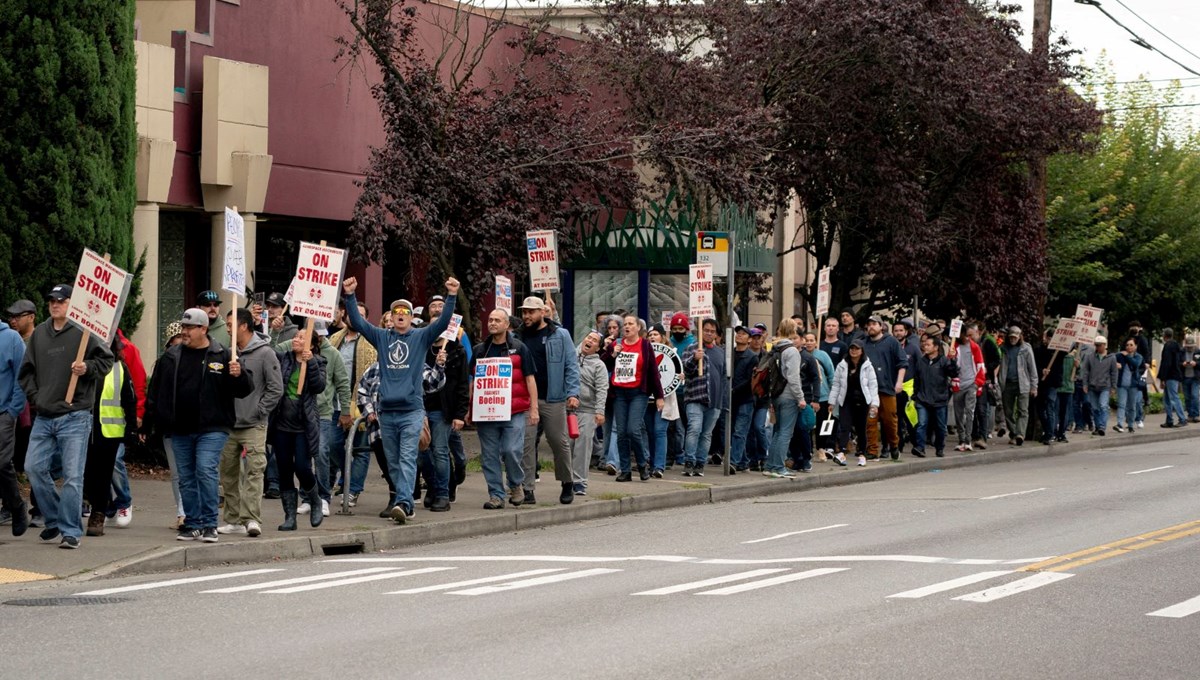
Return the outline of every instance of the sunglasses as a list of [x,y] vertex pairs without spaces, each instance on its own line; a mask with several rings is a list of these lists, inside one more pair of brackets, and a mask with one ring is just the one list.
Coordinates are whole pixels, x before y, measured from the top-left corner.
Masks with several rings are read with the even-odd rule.
[[401,307],[393,308],[392,313],[396,315],[412,316],[413,312],[409,309]]

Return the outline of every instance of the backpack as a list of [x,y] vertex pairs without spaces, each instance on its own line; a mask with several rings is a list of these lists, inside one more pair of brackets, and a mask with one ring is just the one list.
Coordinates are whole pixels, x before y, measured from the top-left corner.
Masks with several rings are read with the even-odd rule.
[[774,399],[784,392],[787,386],[787,382],[782,370],[781,361],[782,352],[773,349],[760,359],[753,372],[751,382],[751,392],[757,398],[763,399],[767,398]]

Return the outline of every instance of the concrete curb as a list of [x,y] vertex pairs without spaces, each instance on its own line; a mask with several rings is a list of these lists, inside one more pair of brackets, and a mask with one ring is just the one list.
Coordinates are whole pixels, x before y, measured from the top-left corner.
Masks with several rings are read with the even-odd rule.
[[738,500],[888,479],[937,470],[1038,459],[1050,456],[1180,440],[1200,435],[1200,427],[1086,439],[1048,447],[1035,443],[1020,447],[999,445],[986,451],[923,459],[906,456],[902,463],[874,463],[862,469],[853,466],[802,475],[790,481],[762,478],[720,486],[627,496],[619,499],[525,510],[505,510],[493,515],[471,517],[432,524],[417,524],[318,536],[304,536],[202,545],[161,546],[70,579],[82,580],[181,570],[209,566],[291,560],[349,553],[370,553],[485,535],[492,535],[642,512]]

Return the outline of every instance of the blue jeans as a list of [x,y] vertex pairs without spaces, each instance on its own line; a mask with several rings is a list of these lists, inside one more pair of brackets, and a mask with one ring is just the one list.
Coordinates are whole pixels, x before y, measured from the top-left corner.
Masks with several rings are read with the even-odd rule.
[[[32,426],[25,466],[33,491],[38,501],[38,508],[44,517],[46,528],[58,528],[64,536],[79,538],[82,534],[82,491],[87,449],[92,427],[92,415],[90,411],[74,411],[58,417],[37,416]],[[53,472],[60,470],[64,482],[61,493],[55,484]]]
[[218,470],[220,454],[229,434],[225,432],[208,432],[204,433],[171,436],[171,443],[179,473],[181,495],[185,513],[184,527],[190,529],[216,528],[218,518]]
[[444,417],[441,411],[434,411],[426,413],[430,424],[431,440],[429,448],[419,454],[421,468],[432,472],[433,488],[426,491],[435,499],[449,499],[450,461],[449,439],[451,428],[451,422]]
[[766,471],[773,472],[782,472],[786,469],[784,463],[789,452],[791,439],[795,428],[799,413],[798,403],[792,397],[784,395],[774,400],[776,419],[775,428],[766,464]]
[[722,409],[708,407],[696,402],[686,404],[686,410],[688,419],[685,446],[685,464],[690,463],[695,468],[703,468],[707,461],[712,440],[712,433]]
[[1043,428],[1042,438],[1044,442],[1053,438],[1057,429],[1058,411],[1058,393],[1054,388],[1049,388],[1044,391],[1039,391],[1039,398],[1042,408],[1040,416]]
[[513,414],[511,421],[505,422],[490,422],[476,423],[481,450],[480,460],[490,498],[504,499],[506,494],[504,473],[506,472],[509,488],[515,490],[522,486],[524,478],[521,462],[523,451],[526,413]]
[[112,480],[114,499],[110,506],[109,510],[114,513],[119,510],[130,508],[132,504],[131,493],[128,480],[127,468],[124,460],[126,448],[122,443],[118,448]]
[[1101,390],[1089,389],[1087,395],[1095,428],[1097,430],[1105,430],[1107,423],[1109,412],[1109,390],[1105,389]]
[[1127,425],[1131,428],[1134,427],[1136,420],[1136,406],[1141,398],[1140,388],[1136,385],[1117,388],[1117,393],[1118,403],[1116,415],[1117,425],[1123,427]]
[[928,437],[927,429],[931,424],[935,428],[931,442],[936,453],[944,450],[947,427],[947,405],[938,406],[928,405],[914,399],[918,419],[915,435],[915,443],[917,450],[924,452]]
[[1193,377],[1183,379],[1183,387],[1186,410],[1188,417],[1193,419],[1200,418],[1200,378]]
[[336,432],[342,431],[336,420],[329,418],[319,419],[320,429],[320,438],[318,450],[313,456],[313,473],[316,479],[320,497],[327,502],[331,499],[330,460],[330,448],[336,437]]
[[399,505],[410,512],[413,508],[412,494],[415,482],[419,437],[424,425],[425,413],[423,408],[411,411],[385,411],[380,413],[380,432],[388,467],[388,472],[396,487],[392,505]]
[[1176,421],[1180,423],[1186,422],[1186,417],[1183,405],[1180,399],[1180,389],[1181,385],[1179,380],[1164,380],[1164,410],[1166,414],[1166,424],[1172,424],[1174,415]]
[[635,455],[639,469],[647,465],[645,414],[647,409],[648,395],[637,388],[614,388],[614,422],[612,433],[618,450],[619,466],[622,473],[631,472],[632,466],[631,458]]
[[751,432],[747,442],[746,458],[748,462],[765,462],[772,443],[772,434],[771,427],[768,422],[769,408],[765,407],[755,407],[751,423]]
[[656,410],[648,411],[653,425],[653,432],[654,436],[653,443],[652,469],[662,471],[665,467],[667,454],[668,440],[668,434],[670,422],[663,418],[661,411]]
[[1073,398],[1073,421],[1074,427],[1083,430],[1090,430],[1094,429],[1094,424],[1091,412],[1090,398],[1084,392],[1081,385],[1077,382]]
[[755,411],[753,402],[749,401],[735,407],[734,416],[734,427],[731,438],[730,466],[736,469],[744,468],[750,463],[746,454],[747,442],[751,434],[751,425]]

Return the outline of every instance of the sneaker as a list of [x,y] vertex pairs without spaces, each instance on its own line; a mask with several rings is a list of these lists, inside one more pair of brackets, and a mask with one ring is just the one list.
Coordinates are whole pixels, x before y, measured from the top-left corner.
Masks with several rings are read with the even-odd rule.
[[654,469],[651,474],[652,477],[658,479],[663,479],[663,470],[659,469]]
[[1005,428],[1001,427],[1002,428],[999,428],[997,432],[997,437],[1002,438],[1007,434],[1007,430]]
[[12,520],[12,514],[8,509],[0,510],[0,526],[7,525],[11,524]]
[[44,526],[45,521],[43,515],[40,513],[35,511],[29,515],[29,526],[35,528],[40,528]]
[[297,510],[297,515],[308,515],[311,511],[311,506],[308,501],[303,501],[298,504]]
[[48,543],[59,539],[61,532],[56,528],[45,528],[40,532],[39,537],[41,541]]
[[1105,436],[1105,434],[1106,434],[1104,429],[1098,429],[1095,433],[1099,436]]
[[858,455],[857,458],[857,465],[861,467],[865,467],[867,462],[865,455]]
[[692,468],[692,477],[704,477],[703,467],[701,466],[697,466]]
[[524,490],[523,504],[530,505],[536,505],[536,500],[534,491],[530,489]]
[[126,508],[118,509],[116,516],[116,525],[121,528],[128,527],[132,520],[132,507]]
[[1119,424],[1113,428],[1115,433],[1116,432],[1118,433],[1122,433],[1126,432],[1126,428],[1123,425]]
[[1015,445],[1018,446],[1023,446],[1024,440],[1025,439],[1021,436],[1017,436],[1015,439]]
[[800,471],[806,473],[812,470],[812,462],[806,462],[801,465]]
[[608,463],[605,467],[606,472],[610,476],[615,476],[618,474],[618,470],[614,464]]
[[218,535],[216,529],[212,527],[208,527],[202,530],[200,541],[207,543],[214,543],[218,542]]
[[632,472],[623,472],[614,478],[616,482],[630,482],[632,479]]
[[779,478],[788,479],[793,479],[797,477],[796,473],[790,470],[786,469],[776,474]]
[[322,499],[322,512],[324,517],[328,517],[331,516],[330,510],[330,506],[329,501]]
[[176,537],[176,540],[181,541],[195,541],[201,539],[202,532],[198,529],[181,528]]
[[488,510],[496,510],[504,508],[504,500],[497,497],[492,497],[483,505],[483,509]]
[[348,507],[356,507],[360,494],[350,493],[348,501]]
[[268,488],[264,493],[264,498],[269,499],[280,499],[281,495],[279,489],[275,488]]
[[771,471],[767,470],[763,470],[761,474],[766,477],[774,478],[778,475],[777,474]]
[[451,508],[449,500],[445,497],[435,499],[429,508],[431,512],[448,512]]
[[586,496],[587,494],[585,485],[581,483],[573,483],[573,491],[574,495],[579,496]]
[[935,456],[939,458],[943,458],[945,454],[944,455],[944,450],[940,449],[939,449],[935,451]]
[[257,537],[261,535],[261,526],[257,521],[251,520],[246,523],[246,534],[250,537]]
[[924,451],[921,449],[913,447],[911,454],[915,457],[922,458],[926,458]]
[[1136,426],[1139,430],[1144,428],[1144,421],[1139,420],[1138,422],[1137,420]]
[[228,523],[217,528],[216,530],[218,534],[233,535],[248,535],[248,529],[246,525]]
[[984,450],[988,449],[986,443],[982,440],[974,440],[972,444],[973,449]]
[[409,513],[402,505],[396,505],[390,510],[389,517],[398,524],[402,525],[406,524],[409,518]]
[[80,542],[78,538],[71,536],[63,536],[59,545],[60,548],[65,549],[78,549],[80,546]]
[[[1172,423],[1173,422],[1168,421],[1167,422],[1160,424],[1160,428],[1172,428],[1176,426]],[[1116,428],[1113,429],[1116,430]]]
[[848,464],[844,453],[839,452],[832,455],[832,459],[838,466],[844,467]]

